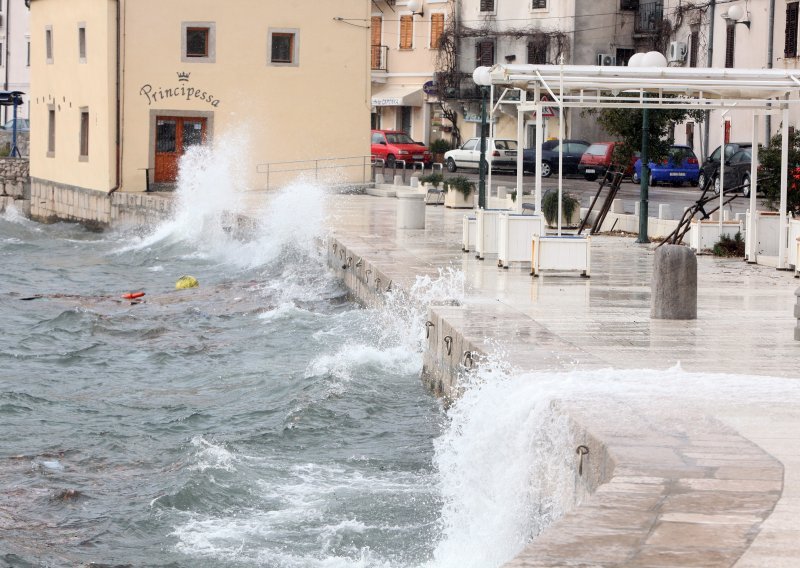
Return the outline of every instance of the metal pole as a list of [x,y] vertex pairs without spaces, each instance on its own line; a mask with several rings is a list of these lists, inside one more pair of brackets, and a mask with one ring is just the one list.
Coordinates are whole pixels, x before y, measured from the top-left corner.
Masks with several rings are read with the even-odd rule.
[[520,104],[517,115],[517,161],[516,190],[516,199],[514,209],[517,213],[522,213],[523,186],[524,182],[523,161],[524,133],[524,112],[519,109],[525,104],[527,91],[524,89],[520,89]]
[[745,244],[748,262],[754,263],[756,246],[755,241],[755,225],[757,204],[756,195],[758,187],[757,179],[758,165],[758,152],[757,133],[759,128],[760,116],[757,114],[753,114],[753,122],[750,179],[749,211],[747,217],[749,221],[745,234]]
[[[707,57],[707,67],[711,68],[713,64],[714,25],[716,2],[716,0],[710,0],[709,7],[709,35]],[[709,155],[709,150],[710,118],[711,114],[710,111],[705,111],[705,128],[703,144],[703,155],[708,158]]]
[[17,146],[17,111],[19,99],[18,95],[13,95],[13,117],[12,140],[12,146],[10,154],[11,157],[18,156],[16,157],[21,157],[20,153]]
[[787,211],[788,207],[787,201],[788,183],[789,141],[789,110],[788,105],[784,105],[782,112],[781,137],[781,165],[780,188],[779,227],[778,256],[777,269],[783,269],[786,267],[786,255],[788,235]]
[[640,204],[639,213],[639,234],[636,242],[642,244],[649,243],[648,234],[648,216],[649,218],[648,205],[649,177],[650,177],[649,164],[648,144],[649,124],[649,114],[648,110],[645,106],[642,111],[642,131],[641,154]]
[[486,145],[486,124],[487,114],[486,103],[487,87],[481,87],[481,127],[480,146],[479,169],[479,209],[485,209],[486,207]]

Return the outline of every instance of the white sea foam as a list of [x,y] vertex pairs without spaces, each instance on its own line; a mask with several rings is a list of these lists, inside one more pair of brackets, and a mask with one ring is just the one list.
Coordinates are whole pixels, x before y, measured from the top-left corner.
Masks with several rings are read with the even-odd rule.
[[201,436],[194,436],[191,441],[192,446],[199,448],[195,454],[196,463],[189,467],[193,470],[204,471],[210,469],[218,469],[230,472],[235,471],[235,466],[237,459],[235,455],[222,446],[208,441]]

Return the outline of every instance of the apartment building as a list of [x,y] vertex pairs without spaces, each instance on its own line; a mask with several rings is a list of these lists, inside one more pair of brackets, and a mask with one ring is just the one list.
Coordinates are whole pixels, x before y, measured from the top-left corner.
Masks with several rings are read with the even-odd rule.
[[[2,90],[11,91],[20,91],[26,94],[23,105],[19,106],[17,110],[17,116],[21,118],[27,118],[29,114],[29,100],[27,96],[30,89],[30,49],[29,12],[24,3],[17,0],[0,0],[0,74],[2,78]],[[13,110],[9,107],[0,107],[0,123],[4,124],[12,118]]]
[[[316,1],[238,0],[235,5],[205,0],[30,0],[31,37],[31,162],[32,190],[46,196],[52,188],[108,191],[144,191],[148,183],[169,184],[176,179],[180,159],[191,146],[211,144],[245,131],[250,143],[243,151],[241,169],[246,172],[248,189],[265,187],[261,165],[342,157],[369,157],[370,98],[368,32],[363,23],[369,21],[370,11],[366,0]],[[338,171],[341,182],[362,180],[363,167]]]

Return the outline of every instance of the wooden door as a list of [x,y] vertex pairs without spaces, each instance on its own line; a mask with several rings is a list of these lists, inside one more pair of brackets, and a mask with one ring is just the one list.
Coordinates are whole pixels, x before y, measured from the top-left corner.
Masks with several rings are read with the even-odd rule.
[[191,146],[204,144],[206,140],[206,117],[166,117],[158,116],[156,120],[155,147],[155,166],[154,179],[155,183],[164,182],[174,182],[177,178],[179,160]]

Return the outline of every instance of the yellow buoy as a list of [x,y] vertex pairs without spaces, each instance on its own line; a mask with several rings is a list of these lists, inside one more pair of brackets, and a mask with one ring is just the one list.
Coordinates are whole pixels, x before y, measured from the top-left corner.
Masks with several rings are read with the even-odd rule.
[[175,284],[175,288],[179,290],[182,289],[194,288],[199,286],[198,280],[192,276],[188,275],[184,275],[179,278]]

